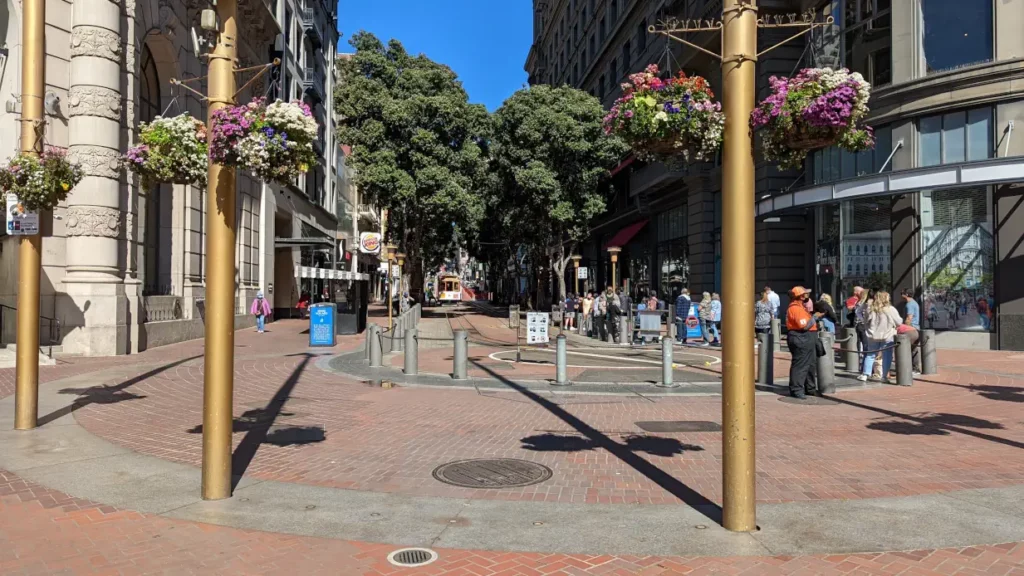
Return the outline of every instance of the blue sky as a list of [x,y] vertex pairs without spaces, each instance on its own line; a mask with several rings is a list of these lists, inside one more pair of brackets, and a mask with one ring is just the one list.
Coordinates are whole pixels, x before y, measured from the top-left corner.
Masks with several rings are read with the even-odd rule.
[[339,28],[343,35],[339,43],[340,52],[352,51],[347,39],[357,30],[368,30],[385,41],[391,38],[399,39],[409,52],[425,54],[435,61],[448,65],[457,73],[468,93],[471,102],[484,104],[492,111],[527,81],[523,68],[532,40],[532,2],[528,0],[339,0]]

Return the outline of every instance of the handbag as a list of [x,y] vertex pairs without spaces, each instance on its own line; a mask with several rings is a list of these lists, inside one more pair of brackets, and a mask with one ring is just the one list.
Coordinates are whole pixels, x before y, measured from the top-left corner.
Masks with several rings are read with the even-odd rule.
[[816,349],[816,353],[817,357],[824,357],[827,353],[824,344],[820,338],[816,338],[815,343]]

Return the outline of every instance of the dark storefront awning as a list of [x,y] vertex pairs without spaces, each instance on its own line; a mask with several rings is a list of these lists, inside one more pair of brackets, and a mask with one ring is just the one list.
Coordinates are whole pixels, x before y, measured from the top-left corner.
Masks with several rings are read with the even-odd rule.
[[275,248],[313,247],[333,248],[335,245],[335,240],[325,237],[303,238],[283,238],[279,237],[275,239]]
[[605,249],[612,246],[623,247],[649,222],[646,218],[623,228],[604,245]]

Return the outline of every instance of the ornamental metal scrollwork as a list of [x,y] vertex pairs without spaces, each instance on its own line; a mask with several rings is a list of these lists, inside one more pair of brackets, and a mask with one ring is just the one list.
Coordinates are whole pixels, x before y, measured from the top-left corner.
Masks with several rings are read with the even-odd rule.
[[72,206],[67,209],[66,216],[66,235],[70,237],[89,236],[96,237],[119,238],[121,230],[121,214],[119,210],[113,208],[92,206]]

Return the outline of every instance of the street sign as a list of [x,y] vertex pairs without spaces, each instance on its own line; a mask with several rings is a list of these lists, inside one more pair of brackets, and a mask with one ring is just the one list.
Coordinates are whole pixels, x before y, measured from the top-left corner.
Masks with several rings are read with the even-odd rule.
[[319,303],[311,306],[309,316],[310,320],[309,333],[309,347],[315,347],[325,346],[330,347],[335,346],[335,303]]
[[527,312],[527,344],[532,344],[549,343],[549,338],[548,329],[550,321],[550,314],[542,312]]
[[577,279],[582,280],[587,280],[588,278],[588,268],[582,267],[577,269]]
[[11,193],[6,194],[6,230],[9,235],[34,235],[39,234],[39,216],[37,212],[28,211],[23,208],[16,194]]
[[381,234],[373,232],[364,232],[360,234],[360,239],[359,248],[360,252],[368,254],[376,254],[380,252],[381,242]]

